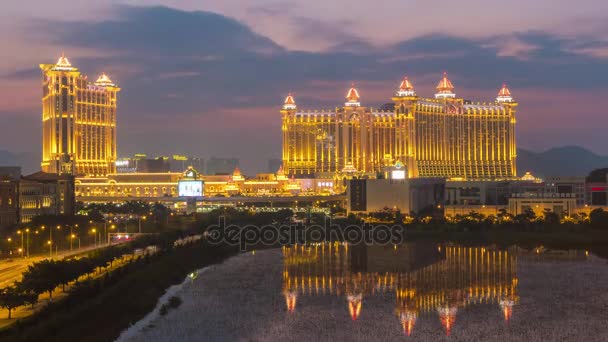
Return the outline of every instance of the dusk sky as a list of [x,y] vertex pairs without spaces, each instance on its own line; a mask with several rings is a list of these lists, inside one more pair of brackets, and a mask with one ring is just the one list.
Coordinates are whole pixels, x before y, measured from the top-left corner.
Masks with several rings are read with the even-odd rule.
[[104,71],[122,88],[118,106],[118,152],[121,157],[142,152],[152,155],[185,154],[207,158],[212,156],[239,157],[246,174],[265,170],[267,159],[281,156],[280,107],[286,94],[293,91],[299,108],[332,108],[342,105],[350,82],[356,82],[363,106],[378,106],[388,102],[403,75],[408,75],[419,95],[431,97],[443,71],[447,71],[458,96],[477,101],[493,101],[502,83],[506,81],[519,105],[517,129],[518,146],[537,151],[564,145],[580,145],[600,154],[608,154],[605,134],[608,130],[608,0],[521,0],[501,1],[479,0],[446,1],[398,0],[360,1],[349,0],[167,1],[40,1],[24,0],[4,2],[0,14],[0,38],[3,44],[0,63],[0,150],[40,155],[41,125],[41,88],[39,63],[55,63],[63,50],[74,66],[94,79]]

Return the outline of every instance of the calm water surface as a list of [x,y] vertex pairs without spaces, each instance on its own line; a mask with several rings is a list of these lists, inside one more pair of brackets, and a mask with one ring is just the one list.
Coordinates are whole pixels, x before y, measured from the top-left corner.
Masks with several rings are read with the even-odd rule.
[[405,336],[412,336],[418,328],[428,333],[430,329],[438,329],[448,337],[458,325],[459,320],[468,321],[467,316],[476,318],[489,329],[508,329],[510,321],[515,317],[519,320],[525,319],[518,310],[522,295],[519,290],[518,264],[551,263],[558,269],[561,263],[584,263],[594,257],[584,250],[552,251],[539,248],[528,250],[517,248],[501,249],[485,247],[468,247],[427,243],[414,243],[398,246],[351,246],[344,244],[324,244],[312,246],[297,246],[283,248],[284,263],[282,292],[284,296],[287,314],[295,315],[307,305],[312,305],[333,310],[335,305],[343,305],[344,315],[349,315],[352,321],[374,321],[378,310],[392,311]]
[[513,247],[504,249],[488,246],[476,247],[417,242],[396,246],[355,246],[343,244],[326,244],[285,247],[279,250],[259,251],[236,257],[202,274],[179,294],[185,301],[180,308],[157,320],[133,339],[146,342],[173,340],[188,341],[211,340],[271,341],[284,340],[343,341],[399,340],[448,341],[608,341],[608,263],[583,250],[555,251],[540,248],[529,250]]

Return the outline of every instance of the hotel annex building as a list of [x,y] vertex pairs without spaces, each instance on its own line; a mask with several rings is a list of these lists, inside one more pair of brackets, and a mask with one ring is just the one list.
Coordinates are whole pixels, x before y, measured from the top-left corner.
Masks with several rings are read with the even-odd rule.
[[488,103],[473,103],[456,96],[452,83],[444,73],[436,88],[437,92],[433,99],[418,97],[412,83],[405,77],[392,98],[392,104],[375,109],[362,106],[358,90],[354,86],[348,91],[344,106],[333,110],[300,110],[291,94],[287,96],[281,111],[283,139],[283,164],[287,172],[301,176],[322,173],[378,173],[400,162],[407,167],[408,177],[443,177],[451,179],[482,180],[513,179],[516,175],[515,109],[518,105],[513,99],[507,86],[503,85],[495,101]]

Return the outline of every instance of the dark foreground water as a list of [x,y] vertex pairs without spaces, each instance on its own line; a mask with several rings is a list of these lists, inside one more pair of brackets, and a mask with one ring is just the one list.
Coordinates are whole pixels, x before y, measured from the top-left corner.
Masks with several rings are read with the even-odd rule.
[[351,246],[340,244],[301,246],[243,254],[207,270],[185,285],[177,294],[184,301],[180,307],[155,319],[143,330],[131,332],[126,340],[141,341],[185,341],[220,340],[261,341],[387,341],[400,340],[423,341],[608,341],[608,262],[582,250],[560,251],[534,249],[451,246],[420,242],[398,246]]

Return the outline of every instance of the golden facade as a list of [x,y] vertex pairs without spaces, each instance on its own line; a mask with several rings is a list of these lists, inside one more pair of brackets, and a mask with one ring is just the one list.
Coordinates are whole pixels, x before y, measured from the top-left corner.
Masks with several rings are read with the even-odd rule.
[[63,174],[100,176],[115,173],[116,147],[116,117],[117,93],[121,90],[110,79],[107,75],[103,74],[94,83],[90,83],[87,78],[76,68],[72,66],[66,57],[62,55],[56,64],[41,64],[43,86],[42,109],[42,158],[41,167],[44,172]]
[[390,104],[378,109],[362,107],[357,89],[353,86],[348,92],[344,106],[335,110],[305,111],[298,109],[293,96],[288,94],[281,111],[283,139],[283,163],[287,171],[299,175],[321,173],[377,173],[400,162],[407,166],[409,177],[438,177],[472,179],[508,179],[516,176],[515,109],[517,103],[513,101],[508,88],[504,85],[493,103],[473,103],[456,97],[452,84],[445,73],[438,85],[434,99],[421,98],[416,95],[413,84],[405,77]]
[[[178,181],[184,177],[184,173],[168,172],[166,173],[134,173],[114,174],[101,177],[78,177],[75,181],[75,192],[77,200],[85,202],[136,200],[161,201],[178,197]],[[333,194],[333,185],[328,185],[329,181],[315,183],[314,189],[309,189],[312,185],[306,180],[291,178],[287,177],[282,167],[274,174],[261,174],[254,178],[246,178],[237,167],[230,175],[201,175],[200,179],[204,181],[204,197],[225,197],[236,196],[253,197],[276,196],[288,196],[312,194],[322,194],[329,195]]]
[[343,311],[356,321],[364,312],[364,302],[366,298],[384,294],[394,294],[395,312],[406,335],[412,334],[417,318],[423,315],[436,315],[448,335],[455,324],[458,312],[469,306],[483,304],[493,304],[507,322],[511,319],[514,307],[519,301],[517,290],[517,257],[510,251],[473,247],[445,246],[419,243],[393,246],[365,245],[351,245],[335,242],[308,246],[298,245],[283,248],[284,265],[282,290],[288,312],[296,312],[299,299],[304,296],[345,296],[347,306]]

